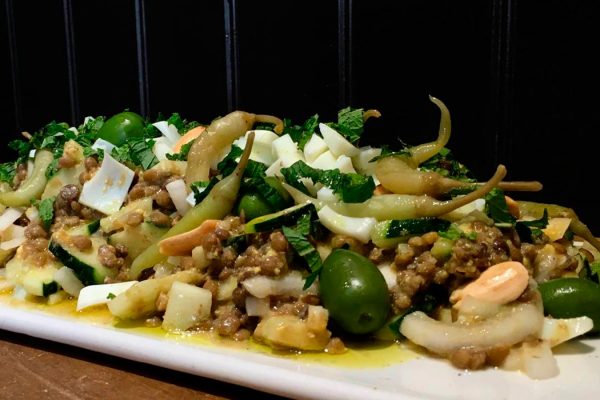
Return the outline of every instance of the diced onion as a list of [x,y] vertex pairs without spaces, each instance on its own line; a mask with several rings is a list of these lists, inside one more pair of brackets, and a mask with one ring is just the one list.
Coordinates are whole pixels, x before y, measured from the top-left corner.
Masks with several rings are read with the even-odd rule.
[[179,214],[184,215],[188,212],[191,206],[186,200],[188,196],[187,187],[183,179],[179,179],[173,181],[169,183],[165,186]]
[[10,207],[6,209],[2,215],[0,215],[0,232],[4,231],[7,228],[20,218],[23,213],[22,209]]
[[247,296],[245,300],[245,306],[246,312],[248,316],[254,316],[263,317],[267,315],[270,311],[270,303],[268,298],[258,298],[251,296]]
[[124,292],[136,283],[138,281],[128,281],[119,283],[95,285],[85,287],[80,291],[77,306],[77,311],[78,311],[91,306],[108,303],[111,299],[112,295],[116,296]]
[[54,279],[63,289],[66,292],[71,296],[78,297],[80,292],[84,287],[83,283],[78,279],[73,270],[63,265],[54,275]]

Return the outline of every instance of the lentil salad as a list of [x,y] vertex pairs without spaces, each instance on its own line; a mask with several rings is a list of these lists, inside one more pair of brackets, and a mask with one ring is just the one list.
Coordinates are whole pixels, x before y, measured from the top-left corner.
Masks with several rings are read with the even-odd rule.
[[564,341],[597,329],[600,305],[598,241],[570,208],[515,200],[504,192],[542,189],[538,182],[503,182],[506,170],[502,165],[488,182],[477,182],[445,146],[450,138],[450,115],[441,101],[431,98],[442,114],[437,140],[395,151],[358,145],[367,119],[380,116],[376,110],[341,109],[337,122],[319,123],[317,115],[298,126],[271,116],[236,111],[205,126],[174,115],[153,123],[137,120],[136,133],[125,137],[109,131],[114,119],[88,118],[78,128],[53,122],[25,140],[11,143],[20,158],[1,167],[3,211],[0,219],[3,286],[24,300],[43,297],[50,303],[77,296],[81,308],[105,303],[116,318],[145,321],[171,332],[212,331],[235,340],[258,340],[276,349],[344,353],[346,337],[368,340],[410,340],[462,368],[473,369],[495,366],[521,370],[538,379],[558,373],[557,368],[531,369],[526,360],[536,356],[555,366],[551,348]]

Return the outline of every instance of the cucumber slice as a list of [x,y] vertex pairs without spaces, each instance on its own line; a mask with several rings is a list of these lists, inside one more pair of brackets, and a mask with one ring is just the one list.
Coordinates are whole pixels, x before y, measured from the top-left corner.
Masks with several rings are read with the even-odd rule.
[[148,247],[159,240],[169,229],[164,227],[159,227],[150,222],[145,222],[137,226],[133,227],[126,226],[124,230],[113,234],[109,237],[108,242],[112,245],[120,244],[126,247],[128,251],[128,256],[132,261]]
[[153,201],[151,197],[145,197],[131,202],[115,213],[100,220],[100,227],[103,232],[107,233],[124,228],[125,227],[127,218],[129,213],[134,211],[142,213],[145,219],[152,211],[152,205]]
[[294,226],[302,216],[308,213],[317,213],[315,206],[311,203],[307,203],[294,206],[281,211],[256,218],[248,222],[245,226],[245,232],[248,233],[271,231],[279,229],[283,226]]
[[70,229],[69,232],[72,235],[78,235],[89,236],[96,232],[99,229],[100,225],[100,220],[96,220],[91,222],[82,224]]
[[6,267],[7,280],[12,283],[23,287],[28,294],[36,296],[45,297],[58,291],[59,287],[58,283],[54,279],[54,275],[58,269],[63,266],[55,261],[49,261],[45,264],[41,266],[28,262],[22,253],[22,248],[19,248],[15,256],[11,260],[7,262]]
[[406,240],[411,236],[419,235],[434,231],[446,231],[450,225],[450,222],[442,219],[431,217],[401,220],[390,220],[379,222],[376,224],[371,233],[371,240],[377,246],[383,248],[391,248],[401,242]]
[[100,284],[104,283],[106,277],[115,277],[117,271],[108,268],[101,263],[98,257],[98,250],[102,245],[106,245],[107,241],[103,237],[97,236],[89,236],[92,243],[91,248],[84,251],[78,249],[72,243],[71,237],[77,234],[70,231],[60,230],[53,235],[49,245],[49,249],[52,254],[66,266],[72,269],[76,275],[84,285]]

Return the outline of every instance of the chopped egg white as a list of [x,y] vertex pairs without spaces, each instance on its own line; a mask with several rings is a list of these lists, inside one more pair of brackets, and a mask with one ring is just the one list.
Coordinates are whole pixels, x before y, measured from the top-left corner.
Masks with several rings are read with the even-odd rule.
[[357,148],[348,141],[340,134],[332,128],[320,122],[319,128],[324,140],[332,154],[336,157],[343,155],[353,157],[359,154],[359,149]]
[[372,159],[380,155],[382,150],[379,148],[373,148],[369,146],[359,148],[359,154],[352,158],[354,166],[358,172],[367,175],[374,175],[376,163],[374,162],[370,162]]
[[283,167],[288,167],[300,160],[304,161],[304,157],[298,148],[296,143],[292,140],[289,133],[278,138],[272,142],[272,147],[274,155],[280,160]]
[[276,161],[276,157],[273,153],[272,148],[272,144],[279,136],[273,132],[266,130],[256,130],[252,131],[249,131],[243,136],[233,142],[233,144],[241,148],[245,148],[248,135],[252,132],[256,133],[250,156],[250,159],[269,165]]
[[340,172],[345,173],[356,173],[356,172],[353,166],[351,158],[347,156],[343,155],[342,155],[337,158],[336,163],[336,168],[340,170]]
[[84,184],[81,193],[79,200],[80,203],[108,215],[112,214],[119,210],[125,199],[135,174],[132,170],[117,161],[106,153],[100,168],[92,178]]
[[328,170],[336,168],[336,159],[330,151],[326,151],[319,156],[316,160],[309,164],[313,168],[325,170]]
[[325,142],[322,137],[317,134],[313,134],[309,140],[304,147],[304,156],[307,163],[311,163],[317,159],[321,154],[328,150],[327,144]]

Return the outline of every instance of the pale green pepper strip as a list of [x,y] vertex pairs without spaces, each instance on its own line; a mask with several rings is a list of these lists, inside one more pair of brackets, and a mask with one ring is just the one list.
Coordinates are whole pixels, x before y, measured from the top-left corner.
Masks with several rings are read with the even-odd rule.
[[32,200],[39,198],[43,192],[47,182],[46,171],[49,165],[53,160],[53,154],[46,150],[38,150],[34,162],[33,170],[31,176],[26,179],[17,190],[8,192],[0,193],[0,203],[9,207],[25,207],[30,205]]
[[564,217],[571,218],[570,228],[572,232],[588,241],[593,246],[600,251],[600,242],[590,230],[587,225],[580,221],[573,209],[558,205],[524,201],[518,201],[520,213],[524,216],[534,217],[538,219],[542,217],[544,210],[547,210],[549,218],[560,217]]
[[283,185],[297,204],[311,202],[319,210],[326,205],[335,211],[343,215],[353,217],[371,217],[381,221],[396,219],[400,220],[424,217],[442,217],[446,214],[458,208],[484,196],[500,182],[506,174],[506,169],[503,165],[499,165],[495,173],[489,181],[474,191],[464,196],[445,201],[441,201],[427,195],[411,195],[389,194],[374,196],[362,203],[326,202],[311,197],[285,183]]
[[151,267],[164,260],[167,257],[159,252],[158,242],[169,237],[190,231],[198,226],[207,219],[222,219],[230,213],[236,201],[241,182],[241,179],[249,158],[254,138],[254,131],[248,135],[246,146],[243,154],[234,172],[215,185],[207,197],[199,204],[186,213],[184,217],[156,242],[149,247],[137,257],[133,262],[129,274],[130,279],[137,279],[140,273],[144,270]]

